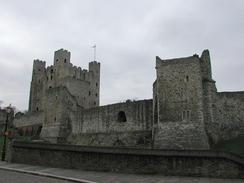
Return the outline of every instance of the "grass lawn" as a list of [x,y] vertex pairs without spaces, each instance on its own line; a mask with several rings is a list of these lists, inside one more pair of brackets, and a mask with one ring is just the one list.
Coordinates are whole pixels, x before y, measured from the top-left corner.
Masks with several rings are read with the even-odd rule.
[[240,136],[242,137],[239,137],[229,140],[221,142],[220,142],[214,146],[215,151],[216,150],[219,150],[231,152],[236,154],[240,154],[244,156],[244,136]]

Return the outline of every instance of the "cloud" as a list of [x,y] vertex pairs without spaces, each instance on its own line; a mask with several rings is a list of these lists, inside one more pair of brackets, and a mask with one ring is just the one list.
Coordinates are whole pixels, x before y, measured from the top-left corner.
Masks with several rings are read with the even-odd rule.
[[72,0],[68,1],[48,0],[37,1],[27,0],[19,1],[1,1],[0,12],[0,99],[6,104],[11,103],[21,109],[27,109],[33,58],[38,58],[46,61],[48,66],[53,63],[53,51],[64,47],[72,52],[72,63],[87,69],[88,62],[92,60],[92,52],[91,45],[97,43],[97,57],[101,64],[102,69],[101,84],[101,104],[113,103],[131,98],[143,99],[152,97],[152,84],[155,79],[155,56],[157,55],[163,58],[169,58],[189,56],[195,53],[201,54],[203,49],[210,49],[212,61],[213,75],[219,90],[244,90],[244,84],[238,81],[243,77],[243,69],[242,54],[244,38],[244,2],[240,0],[229,1],[225,0],[188,0],[184,1],[180,0],[159,0],[149,1],[143,0],[125,1],[114,0],[100,1],[96,0],[84,1]]

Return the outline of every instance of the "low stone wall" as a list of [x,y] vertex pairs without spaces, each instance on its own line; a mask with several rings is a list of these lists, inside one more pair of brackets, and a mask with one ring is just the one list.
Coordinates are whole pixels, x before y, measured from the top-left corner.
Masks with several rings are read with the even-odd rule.
[[143,131],[137,131],[119,132],[99,133],[83,133],[76,135],[72,135],[68,138],[68,142],[71,144],[75,145],[90,146],[116,146],[145,148],[151,148],[152,144],[152,135],[151,131],[145,131],[147,130]]
[[27,127],[37,125],[42,125],[44,121],[45,115],[44,117],[44,112],[34,112],[32,113],[28,113],[22,116],[16,117],[13,122],[13,123],[16,128]]
[[158,150],[142,149],[97,147],[78,146],[64,145],[20,142],[14,141],[10,149],[8,160],[14,163],[21,163],[46,166],[68,168],[72,168],[85,170],[102,171],[107,171],[131,173],[146,174],[161,174],[166,175],[189,176],[225,177],[240,178],[244,178],[244,158],[236,155],[223,152],[208,151],[200,150],[196,151],[190,150],[185,151],[175,150]]

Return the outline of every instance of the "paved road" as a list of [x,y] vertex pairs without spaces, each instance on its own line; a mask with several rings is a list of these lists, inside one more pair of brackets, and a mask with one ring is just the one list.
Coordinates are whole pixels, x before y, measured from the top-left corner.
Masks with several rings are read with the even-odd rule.
[[[144,175],[124,174],[108,172],[102,172],[86,171],[69,169],[53,168],[47,167],[35,166],[20,164],[12,164],[0,161],[0,183],[39,183],[62,183],[66,181],[62,181],[43,177],[44,178],[38,177],[32,175],[28,175],[14,172],[2,171],[1,168],[7,168],[24,171],[30,171],[39,173],[43,173],[58,176],[63,176],[69,178],[74,178],[91,181],[99,183],[244,183],[244,178],[243,180],[239,179],[222,179],[216,178],[194,177],[179,177],[173,176],[169,177],[160,175]],[[25,181],[19,182],[22,177]],[[31,181],[27,181],[27,177],[31,179]],[[6,178],[2,180],[2,175]],[[8,177],[8,182],[6,177]]]
[[29,174],[20,173],[11,171],[0,170],[0,183],[70,183],[72,182],[68,181],[56,179],[46,177],[38,176],[33,175]]

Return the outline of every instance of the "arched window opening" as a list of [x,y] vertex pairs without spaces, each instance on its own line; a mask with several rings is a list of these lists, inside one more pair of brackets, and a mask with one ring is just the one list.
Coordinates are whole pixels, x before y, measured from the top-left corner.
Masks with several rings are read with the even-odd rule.
[[68,62],[66,61],[68,60],[64,59],[64,63]]
[[36,111],[39,111],[39,108],[37,106]]
[[120,122],[126,122],[127,121],[125,112],[124,111],[120,111],[118,114],[118,116],[117,121]]
[[41,132],[42,128],[42,126],[39,126],[37,130],[37,131],[36,135],[39,136]]
[[186,82],[190,81],[189,80],[189,76],[186,76]]
[[188,109],[187,111],[182,111],[182,120],[191,120],[191,113]]

